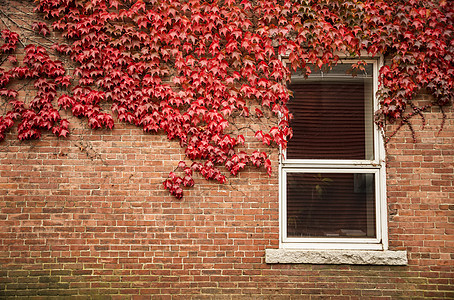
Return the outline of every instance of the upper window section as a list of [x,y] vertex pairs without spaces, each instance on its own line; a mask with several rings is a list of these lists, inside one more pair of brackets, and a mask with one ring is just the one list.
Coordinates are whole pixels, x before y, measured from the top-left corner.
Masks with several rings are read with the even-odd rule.
[[373,160],[374,156],[373,97],[373,64],[367,64],[364,70],[352,69],[352,64],[344,63],[336,66],[329,70],[322,70],[313,68],[313,72],[307,79],[302,76],[293,75],[289,89],[293,91],[294,96],[288,104],[289,109],[294,118],[290,122],[294,134],[288,145],[286,153],[287,159],[316,159],[353,160]]

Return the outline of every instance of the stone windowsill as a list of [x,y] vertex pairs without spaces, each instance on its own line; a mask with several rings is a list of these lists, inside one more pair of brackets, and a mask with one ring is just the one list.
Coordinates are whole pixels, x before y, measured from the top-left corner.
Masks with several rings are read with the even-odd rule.
[[406,251],[388,251],[352,250],[307,250],[273,249],[266,249],[266,254],[265,261],[270,264],[277,263],[313,264],[341,264],[364,265],[407,265],[408,263]]

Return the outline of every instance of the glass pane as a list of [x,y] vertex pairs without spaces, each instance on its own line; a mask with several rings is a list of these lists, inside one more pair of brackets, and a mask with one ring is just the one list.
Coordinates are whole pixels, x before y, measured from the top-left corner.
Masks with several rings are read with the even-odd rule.
[[293,138],[288,142],[287,159],[354,159],[361,160],[374,158],[373,147],[373,81],[371,77],[364,74],[353,77],[345,73],[345,65],[340,65],[328,73],[317,73],[307,79],[292,78],[292,83],[288,88],[293,91],[293,97],[288,104],[289,109],[294,117],[290,124],[293,129]]
[[333,237],[358,238],[362,237],[372,238],[376,236],[375,215],[375,174],[367,173],[287,173],[287,237]]

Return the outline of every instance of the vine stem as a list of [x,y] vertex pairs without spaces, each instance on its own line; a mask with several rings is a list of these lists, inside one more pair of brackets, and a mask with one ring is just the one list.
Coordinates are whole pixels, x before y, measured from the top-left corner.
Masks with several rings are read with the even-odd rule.
[[443,106],[439,105],[442,115],[442,121],[441,126],[437,134],[438,135],[440,134],[444,127],[446,120],[447,116],[443,108]]
[[24,37],[25,39],[37,44],[48,50],[52,50],[52,48],[45,44],[39,42],[33,39],[28,37]]
[[3,65],[4,62],[8,59],[8,55],[4,55],[6,56],[1,60],[0,65],[0,66]]
[[[10,17],[4,12],[0,8],[0,13],[2,14],[9,20],[13,23],[20,28],[22,27],[19,25]],[[9,25],[2,19],[2,21],[9,30],[11,31],[11,29]],[[21,40],[19,37],[18,41],[23,45],[21,46],[25,47],[25,45]]]
[[[34,30],[20,25],[16,22],[2,10],[0,8],[0,13],[2,13],[7,19],[13,23],[19,28],[23,30],[26,30],[35,33],[35,31]],[[34,40],[26,37],[23,38],[25,38],[40,45],[49,49],[49,47],[45,46],[45,45]],[[45,36],[41,36],[48,41],[53,43],[53,41],[49,38]],[[23,45],[21,46],[25,47],[25,45],[19,38],[19,42]],[[10,27],[2,20],[2,21],[10,30]]]
[[433,106],[432,102],[431,104],[426,105],[421,107],[417,107],[412,104],[411,105],[413,112],[410,113],[406,116],[401,118],[401,122],[399,126],[395,129],[385,141],[385,145],[389,142],[392,137],[400,130],[402,126],[407,125],[408,125],[410,130],[412,134],[413,142],[416,142],[416,133],[410,121],[411,118],[416,115],[420,115],[422,117],[423,121],[423,128],[425,125],[425,119],[422,113]]

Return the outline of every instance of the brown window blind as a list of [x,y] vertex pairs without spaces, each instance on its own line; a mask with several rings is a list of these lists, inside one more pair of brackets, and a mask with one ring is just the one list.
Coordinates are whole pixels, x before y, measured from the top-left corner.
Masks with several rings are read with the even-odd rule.
[[319,81],[301,81],[290,84],[289,89],[293,91],[293,97],[288,104],[289,109],[294,117],[290,124],[293,130],[293,138],[288,142],[287,159],[366,159],[366,135],[370,134],[365,122],[365,84],[363,80],[353,80],[349,77],[339,80],[332,80],[326,79]]

